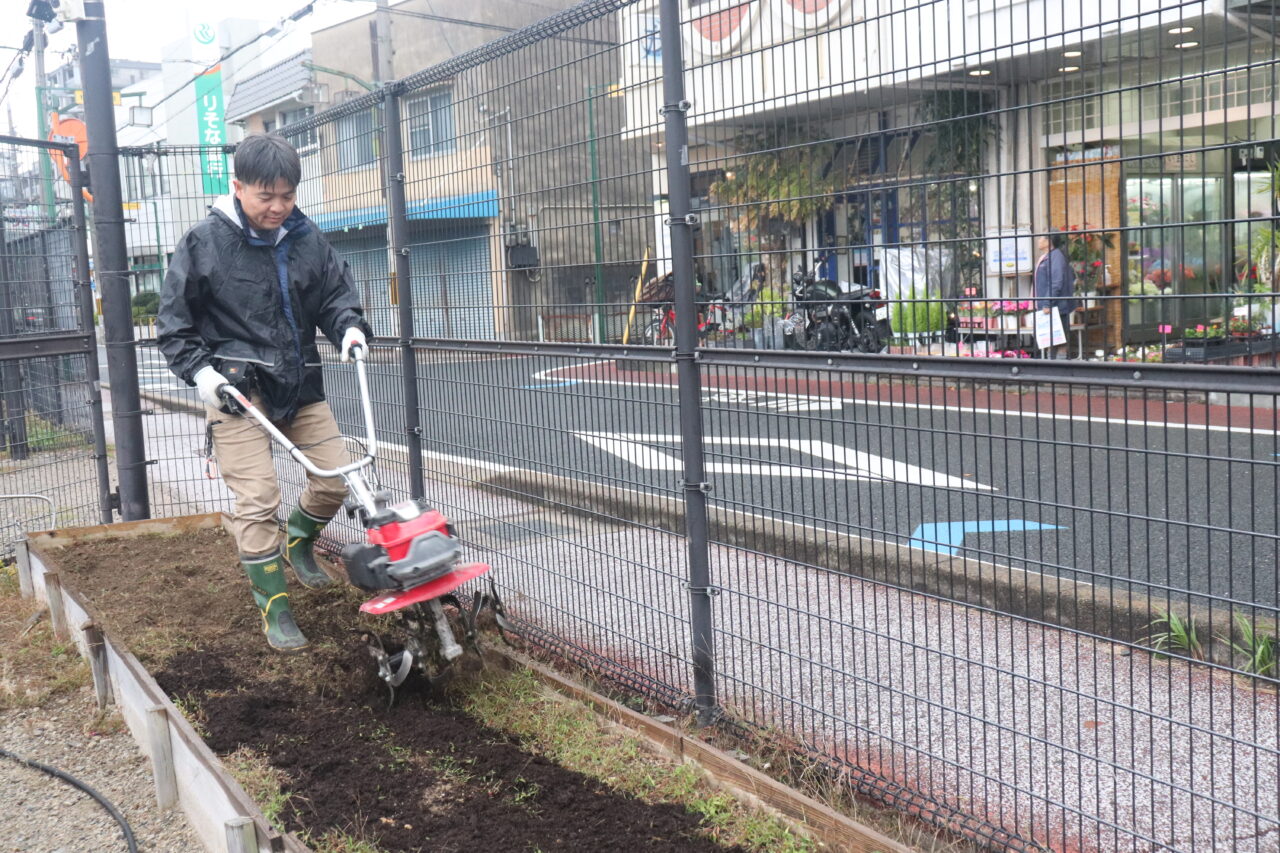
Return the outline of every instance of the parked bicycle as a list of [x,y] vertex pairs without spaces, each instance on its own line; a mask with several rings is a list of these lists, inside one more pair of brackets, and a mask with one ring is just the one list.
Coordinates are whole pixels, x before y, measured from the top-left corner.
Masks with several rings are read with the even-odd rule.
[[[674,277],[672,272],[663,276],[650,280],[641,291],[640,302],[651,305],[651,314],[642,332],[641,340],[644,345],[674,346],[676,315],[674,301]],[[704,344],[709,336],[713,333],[732,328],[729,309],[722,296],[717,296],[698,303],[698,319],[697,324],[699,345]]]

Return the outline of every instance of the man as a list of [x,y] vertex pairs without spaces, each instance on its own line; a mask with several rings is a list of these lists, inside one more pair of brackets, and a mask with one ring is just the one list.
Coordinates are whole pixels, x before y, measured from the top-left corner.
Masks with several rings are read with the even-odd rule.
[[296,150],[279,134],[258,134],[241,141],[234,158],[233,194],[220,198],[206,219],[189,230],[175,249],[161,293],[157,339],[172,372],[197,389],[205,405],[214,452],[224,480],[237,499],[228,527],[235,539],[271,647],[295,652],[308,644],[290,610],[282,557],[286,557],[303,586],[321,588],[332,581],[315,562],[312,545],[346,497],[342,480],[308,477],[308,484],[286,523],[287,545],[282,555],[276,518],[280,500],[268,435],[248,416],[230,413],[217,392],[232,375],[245,377],[235,383],[319,468],[332,469],[350,461],[345,445],[324,396],[319,353],[314,339],[317,325],[348,362],[354,346],[364,347],[372,332],[365,321],[346,264],[294,202],[302,170]]

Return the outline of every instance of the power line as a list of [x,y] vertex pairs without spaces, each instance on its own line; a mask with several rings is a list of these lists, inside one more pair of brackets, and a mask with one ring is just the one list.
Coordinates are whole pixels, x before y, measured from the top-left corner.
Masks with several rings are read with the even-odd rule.
[[[277,41],[285,35],[284,31],[278,31],[271,43],[264,44],[259,51],[249,58],[247,62],[251,62],[261,57],[275,45]],[[195,106],[196,102],[194,98],[188,103],[184,103],[179,109],[175,111],[174,115],[180,114],[188,108]],[[158,104],[178,93],[186,90],[191,84],[185,84],[184,86],[172,92],[161,101],[156,103]],[[129,126],[127,123],[117,128],[118,132]],[[249,46],[247,44],[240,47]]]
[[[421,12],[390,7],[388,11],[392,14],[449,24],[498,31],[506,33],[517,32],[520,28]],[[615,47],[618,43],[581,37],[567,36],[556,36],[560,40],[607,47]]]
[[14,54],[4,72],[4,76],[8,77],[3,93],[0,93],[0,103],[3,103],[9,92],[12,84],[17,75],[9,76],[13,67],[28,51],[22,50]]
[[[159,106],[186,89],[211,70],[238,53],[261,39],[271,34],[284,35],[283,27],[262,32],[245,42],[233,48],[195,74],[192,78],[163,97],[158,101],[150,105],[152,109]],[[315,6],[315,0],[313,0],[282,20],[286,23],[291,21],[295,22],[313,11]],[[118,127],[117,132],[128,126],[127,123]]]
[[[442,27],[440,33],[451,56],[456,56],[457,52],[452,45],[448,37],[447,29]],[[430,0],[426,0],[428,9],[433,16],[435,13],[434,7]],[[503,27],[504,30],[508,28]]]

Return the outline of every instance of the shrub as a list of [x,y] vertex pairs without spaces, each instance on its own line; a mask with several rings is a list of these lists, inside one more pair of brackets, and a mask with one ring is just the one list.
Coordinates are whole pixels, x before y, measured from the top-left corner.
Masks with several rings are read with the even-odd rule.
[[[894,308],[893,329],[896,334],[907,334],[943,331],[946,327],[947,307],[946,303],[941,301],[913,301],[897,303]],[[917,290],[913,290],[909,298],[914,300],[922,298]]]
[[154,291],[147,291],[135,295],[132,300],[132,316],[135,322],[145,317],[152,317],[158,313],[159,299],[159,293]]

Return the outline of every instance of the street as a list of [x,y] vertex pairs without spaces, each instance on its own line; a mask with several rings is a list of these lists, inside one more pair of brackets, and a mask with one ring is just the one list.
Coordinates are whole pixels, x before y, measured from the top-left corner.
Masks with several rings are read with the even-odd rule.
[[[795,384],[761,370],[750,375],[707,376],[704,383],[704,428],[711,501],[762,520],[773,518],[1117,588],[1139,597],[1205,593],[1240,603],[1274,607],[1280,600],[1276,569],[1276,489],[1280,473],[1280,441],[1272,423],[1215,407],[1155,406],[1165,417],[1100,415],[1081,402],[1043,395],[1019,396],[1016,406],[971,405],[958,394],[925,405],[895,386],[888,395],[828,388],[818,393],[790,393]],[[618,371],[612,363],[570,364],[547,357],[421,353],[419,389],[424,447],[436,460],[480,461],[673,496],[679,495],[682,470],[675,377],[666,370]],[[383,349],[369,365],[376,423],[383,441],[402,444],[406,426],[399,407],[401,367],[393,354]],[[344,431],[359,437],[363,430],[351,368],[333,361],[326,366],[327,392]],[[171,376],[154,348],[139,347],[139,381],[143,392],[179,395],[195,403],[196,393]]]

